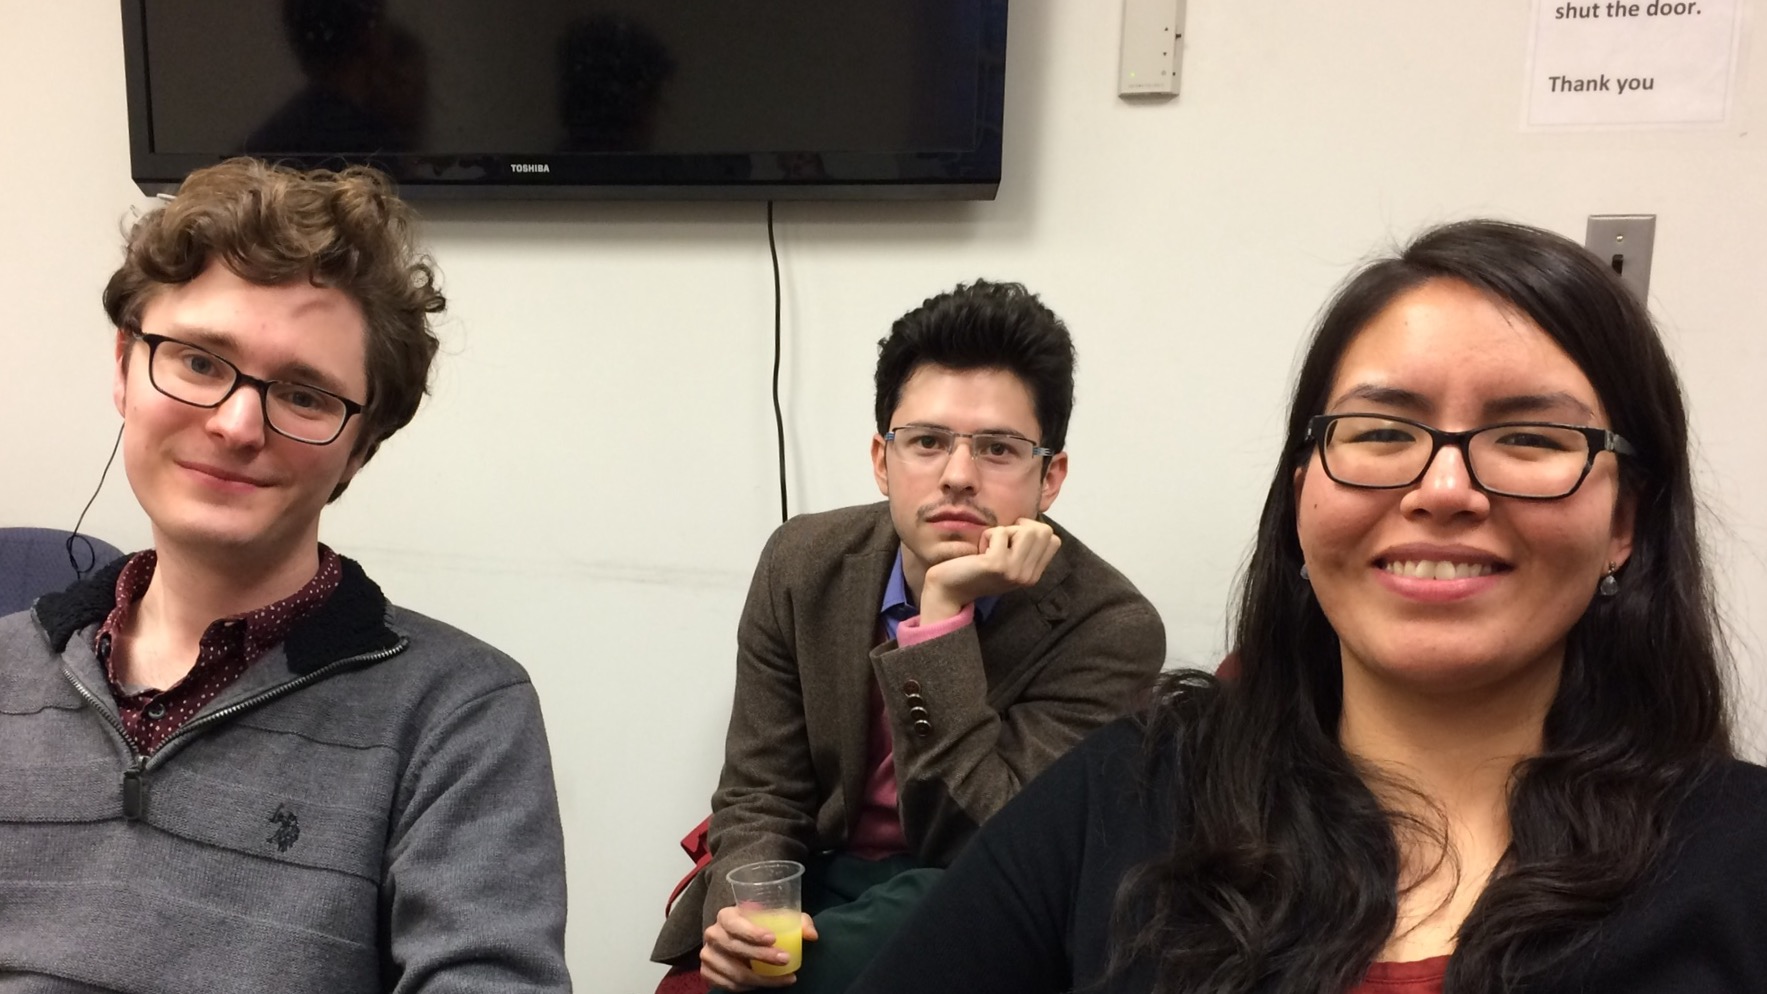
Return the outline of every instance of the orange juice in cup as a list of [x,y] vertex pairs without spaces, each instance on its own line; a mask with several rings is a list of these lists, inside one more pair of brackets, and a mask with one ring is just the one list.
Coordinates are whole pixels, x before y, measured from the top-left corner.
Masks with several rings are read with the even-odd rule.
[[774,947],[787,953],[790,958],[785,964],[779,964],[762,960],[751,960],[751,967],[757,975],[770,977],[788,975],[796,972],[801,965],[802,947],[802,919],[800,911],[792,909],[766,909],[751,912],[743,909],[744,916],[753,923],[773,933],[775,937]]
[[769,860],[740,866],[730,871],[728,877],[740,915],[775,935],[774,947],[787,953],[790,959],[783,964],[751,959],[751,967],[757,975],[773,977],[793,974],[800,968],[802,955],[801,885],[804,867],[795,861]]

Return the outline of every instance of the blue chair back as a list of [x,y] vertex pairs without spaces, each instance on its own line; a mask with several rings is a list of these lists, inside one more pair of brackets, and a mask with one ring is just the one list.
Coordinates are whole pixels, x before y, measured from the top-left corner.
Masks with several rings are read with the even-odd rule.
[[[69,557],[67,541],[71,533],[58,529],[10,527],[0,529],[0,617],[26,609],[42,594],[58,591],[73,583],[78,577]],[[88,574],[122,555],[118,549],[101,540],[82,535],[73,545],[73,554]]]

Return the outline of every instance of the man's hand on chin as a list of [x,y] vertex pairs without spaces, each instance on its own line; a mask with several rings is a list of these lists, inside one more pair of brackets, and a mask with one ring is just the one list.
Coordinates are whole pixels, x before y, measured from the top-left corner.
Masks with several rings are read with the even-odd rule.
[[951,617],[979,598],[998,595],[1035,585],[1060,546],[1060,540],[1047,523],[1028,518],[1021,518],[1013,524],[988,528],[982,533],[977,554],[962,556],[936,564],[927,570],[920,601],[921,624],[934,623]]

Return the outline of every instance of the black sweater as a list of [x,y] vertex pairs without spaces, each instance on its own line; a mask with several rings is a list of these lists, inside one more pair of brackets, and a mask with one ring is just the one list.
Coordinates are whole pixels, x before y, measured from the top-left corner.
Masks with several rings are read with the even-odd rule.
[[[1093,734],[1031,784],[985,826],[910,922],[888,944],[849,994],[1055,994],[1098,981],[1108,960],[1111,911],[1118,886],[1130,869],[1170,848],[1173,806],[1152,801],[1183,789],[1172,763],[1163,761],[1148,781],[1141,728],[1124,719]],[[1596,939],[1573,956],[1559,976],[1541,979],[1530,991],[1648,994],[1767,992],[1767,769],[1741,762],[1725,763],[1696,788],[1672,820],[1670,847],[1652,876],[1602,926]],[[1101,994],[1144,992],[1152,988],[1152,970],[1142,967],[1086,991]]]

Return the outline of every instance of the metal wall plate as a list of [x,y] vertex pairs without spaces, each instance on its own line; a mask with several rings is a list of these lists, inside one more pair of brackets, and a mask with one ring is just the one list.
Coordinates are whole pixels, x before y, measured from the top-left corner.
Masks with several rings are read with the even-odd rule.
[[1648,299],[1648,286],[1652,262],[1656,215],[1592,215],[1588,218],[1585,243],[1586,247],[1614,269],[1642,303]]

